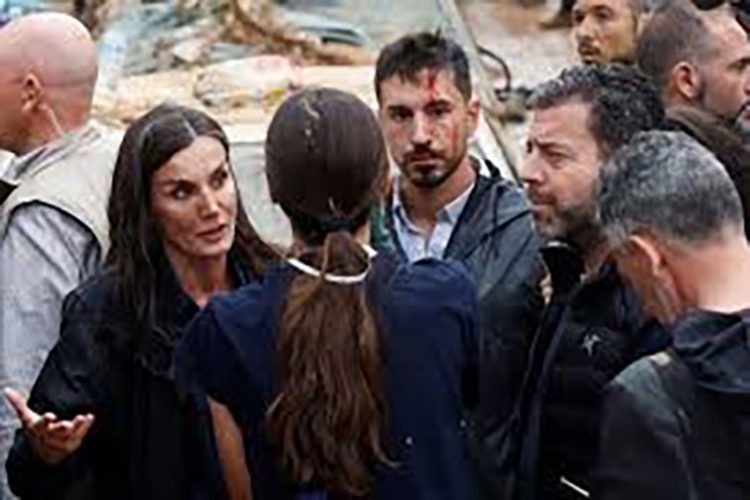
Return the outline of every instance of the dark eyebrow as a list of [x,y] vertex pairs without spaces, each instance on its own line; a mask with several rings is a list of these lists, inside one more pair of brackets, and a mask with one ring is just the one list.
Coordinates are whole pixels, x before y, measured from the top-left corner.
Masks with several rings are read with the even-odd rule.
[[730,67],[739,69],[750,66],[750,55],[746,55],[748,56],[744,56],[730,64]]
[[[165,186],[170,186],[183,183],[192,184],[193,182],[187,179],[181,178],[175,178],[173,179],[168,179],[163,181],[158,185]],[[209,176],[213,176],[220,170],[224,169],[229,170],[229,162],[225,158],[219,165],[212,170]]]
[[451,108],[454,104],[450,101],[445,99],[436,99],[430,101],[426,104],[425,108],[444,106],[451,106]]
[[572,151],[571,147],[565,144],[557,142],[552,142],[541,140],[536,139],[527,141],[533,144],[538,148],[550,153],[557,154],[561,154],[566,156],[570,155]]

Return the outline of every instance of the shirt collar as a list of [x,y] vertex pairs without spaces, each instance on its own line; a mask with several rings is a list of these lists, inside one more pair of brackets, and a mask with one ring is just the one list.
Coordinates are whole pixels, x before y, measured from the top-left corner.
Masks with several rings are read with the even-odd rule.
[[81,128],[71,131],[56,139],[12,160],[9,164],[7,169],[3,175],[2,181],[13,186],[19,185],[24,178],[32,176],[51,162],[73,150],[83,143],[87,143],[100,135],[94,126],[90,124]]
[[[453,225],[457,224],[459,218],[477,182],[476,179],[467,189],[456,198],[443,207],[438,213],[438,218],[443,218]],[[403,219],[409,221],[408,215],[400,195],[400,181],[401,175],[395,175],[393,179],[392,212]]]

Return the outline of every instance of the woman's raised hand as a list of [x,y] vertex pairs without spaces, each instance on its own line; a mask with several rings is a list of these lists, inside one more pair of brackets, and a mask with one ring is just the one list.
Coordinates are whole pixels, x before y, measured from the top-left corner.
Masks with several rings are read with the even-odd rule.
[[58,420],[57,416],[49,412],[42,415],[35,412],[28,407],[26,398],[18,392],[12,389],[6,388],[4,392],[6,398],[14,409],[23,427],[35,454],[44,462],[49,465],[57,465],[79,448],[93,423],[95,417],[91,414],[79,415],[71,420]]

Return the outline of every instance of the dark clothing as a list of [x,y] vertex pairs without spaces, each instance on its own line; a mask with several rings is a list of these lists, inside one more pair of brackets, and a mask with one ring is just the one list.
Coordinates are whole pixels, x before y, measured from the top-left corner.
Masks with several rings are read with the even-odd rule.
[[[138,341],[135,313],[124,305],[116,292],[116,277],[112,271],[104,271],[70,293],[65,300],[60,338],[47,359],[30,395],[29,406],[37,412],[52,412],[64,420],[85,413],[94,414],[95,420],[81,447],[58,466],[48,467],[34,455],[24,432],[18,431],[6,465],[12,492],[25,499],[144,499],[165,500],[191,498],[187,478],[209,471],[189,471],[190,453],[196,453],[188,439],[194,435],[192,428],[201,424],[189,420],[178,399],[173,377],[173,349],[184,327],[198,311],[198,307],[182,290],[166,261],[163,267],[167,269],[157,286],[154,328],[147,343]],[[250,277],[241,266],[235,266],[235,283],[248,283]]]
[[[462,262],[474,279],[479,294],[480,310],[480,404],[474,419],[475,433],[479,448],[477,452],[484,481],[492,481],[491,464],[494,460],[491,442],[503,426],[511,412],[521,386],[530,344],[537,326],[543,303],[539,287],[543,269],[538,250],[538,241],[533,229],[529,205],[521,191],[509,182],[500,178],[496,167],[487,164],[494,177],[479,176],[454,229],[445,251],[444,258]],[[391,230],[395,246],[403,256],[391,216],[387,222]]]
[[632,290],[623,283],[613,263],[605,263],[595,275],[583,282],[568,269],[583,270],[582,265],[572,253],[567,259],[547,259],[554,282],[560,283],[563,275],[571,288],[560,287],[555,290],[532,348],[530,363],[512,426],[519,437],[516,461],[517,472],[514,498],[526,500],[578,498],[570,487],[561,487],[561,477],[586,490],[590,487],[590,470],[598,450],[599,407],[602,390],[621,370],[640,357],[660,350],[668,344],[668,335],[655,323],[647,320]]
[[682,131],[694,138],[715,155],[718,160],[723,164],[735,187],[742,203],[746,237],[750,240],[750,149],[744,144],[740,135],[729,128],[719,119],[707,112],[691,106],[672,107],[668,112],[667,128]]
[[595,498],[607,500],[643,499],[694,500],[750,500],[750,476],[747,471],[750,460],[750,311],[728,314],[696,311],[678,323],[673,331],[674,348],[636,362],[616,378],[607,390],[603,403],[603,421],[600,456],[595,479]]
[[[368,298],[383,326],[383,386],[389,413],[390,458],[396,462],[396,467],[379,466],[374,475],[374,498],[392,500],[467,500],[475,497],[471,490],[473,479],[465,439],[465,408],[476,403],[475,381],[477,368],[477,302],[473,285],[460,264],[428,260],[412,265],[400,264],[394,256],[380,255],[375,258],[367,283]],[[276,341],[278,316],[291,280],[298,272],[286,265],[265,274],[264,283],[246,287],[231,295],[212,300],[191,326],[177,355],[178,371],[188,393],[202,398],[205,393],[228,407],[245,435],[245,451],[250,470],[255,498],[279,500],[297,498],[302,493],[324,495],[312,485],[289,485],[276,466],[276,457],[264,435],[263,427],[266,411],[276,395],[278,374]]]

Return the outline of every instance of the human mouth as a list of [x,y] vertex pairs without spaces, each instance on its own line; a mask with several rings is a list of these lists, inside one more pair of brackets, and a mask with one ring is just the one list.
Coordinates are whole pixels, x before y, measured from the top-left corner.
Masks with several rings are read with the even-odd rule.
[[578,49],[579,55],[583,61],[587,63],[592,62],[598,60],[601,55],[600,51],[594,47],[589,45],[581,45]]
[[198,233],[198,237],[207,240],[214,242],[219,241],[225,236],[226,230],[228,226],[227,224],[221,224],[212,228]]

